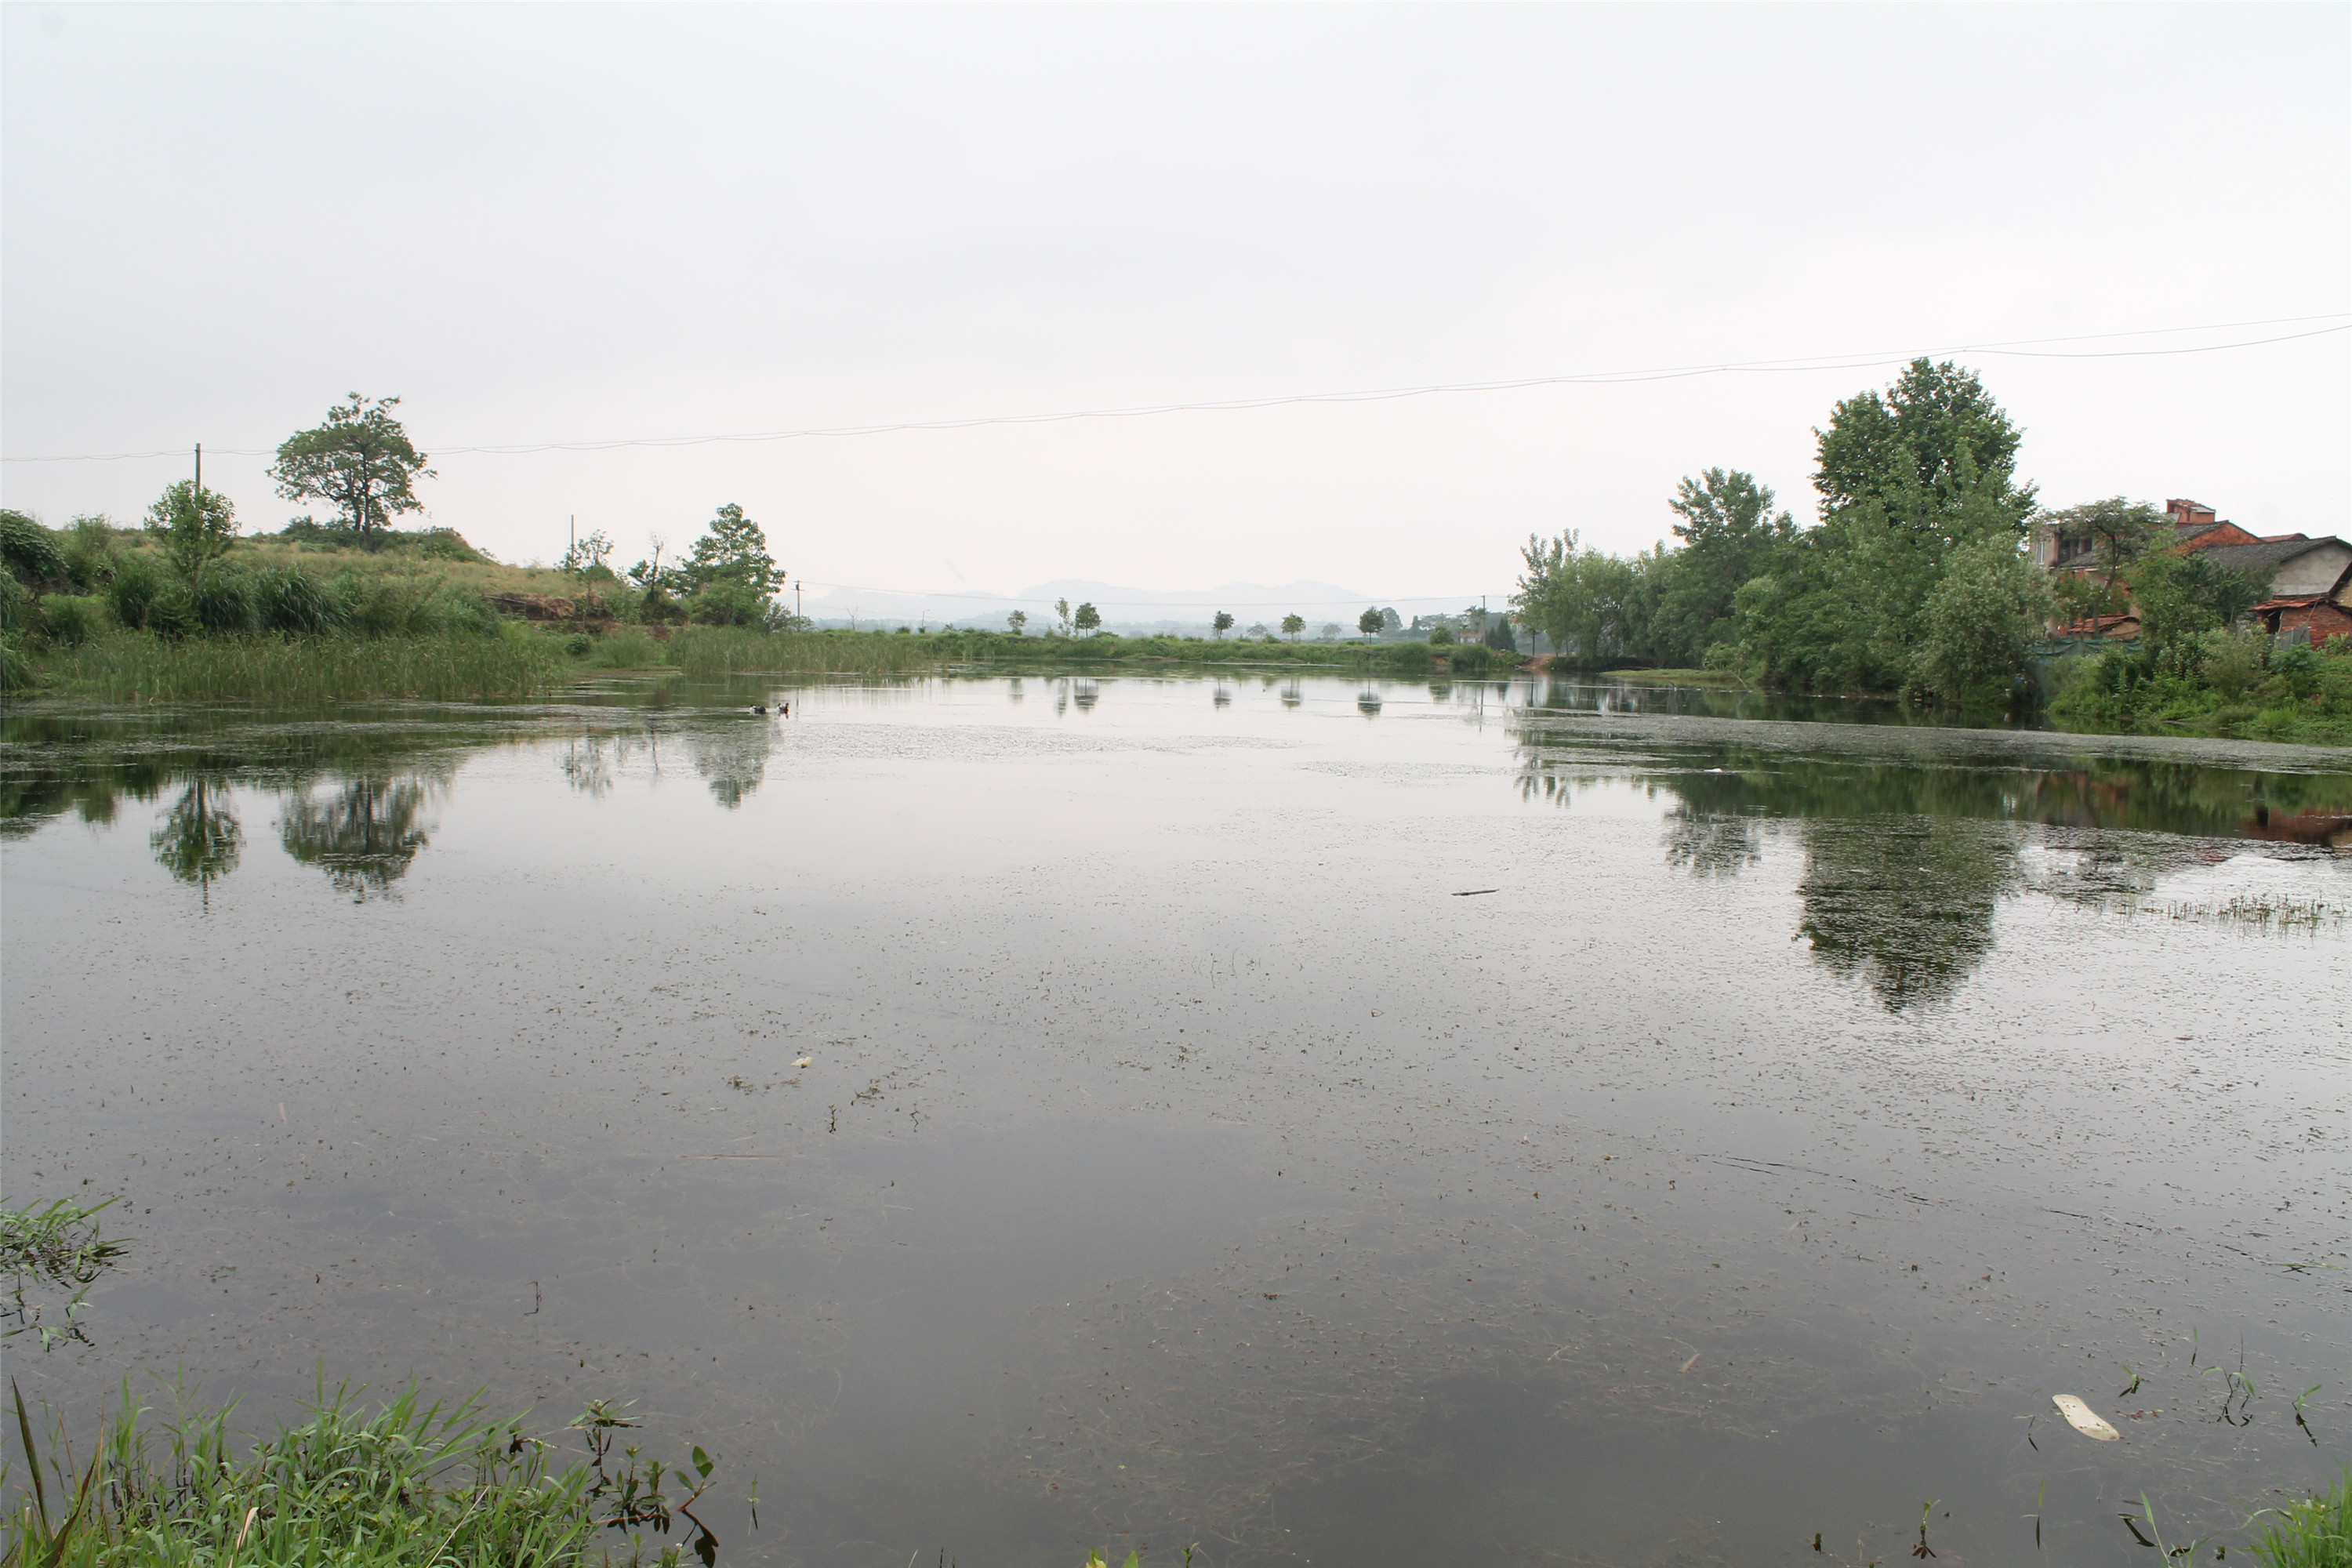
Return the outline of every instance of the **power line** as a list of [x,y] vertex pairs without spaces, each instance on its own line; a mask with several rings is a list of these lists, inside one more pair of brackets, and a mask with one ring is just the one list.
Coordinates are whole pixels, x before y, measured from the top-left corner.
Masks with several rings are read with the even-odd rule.
[[[2053,353],[2039,345],[2095,342],[2334,320],[2347,312],[1938,347],[1555,375],[1507,380],[1276,395],[1107,408],[748,433],[438,447],[439,455],[528,455],[844,437],[1198,413],[1250,411],[1300,405],[1368,403],[1436,395],[1515,391],[1558,385],[1616,385],[1731,374],[1800,374],[1874,368],[1937,354],[1971,353],[2043,359],[2104,359],[2184,355],[2251,348],[2352,331],[2352,323],[2214,345]],[[180,457],[183,447],[167,450],[0,458],[6,462],[112,461]],[[216,454],[253,457],[272,455],[275,448],[216,448]]]

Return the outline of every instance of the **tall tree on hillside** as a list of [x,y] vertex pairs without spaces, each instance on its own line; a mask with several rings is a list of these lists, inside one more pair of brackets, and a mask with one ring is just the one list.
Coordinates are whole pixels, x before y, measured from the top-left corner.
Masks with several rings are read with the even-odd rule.
[[380,532],[400,513],[423,510],[413,488],[415,479],[436,477],[391,410],[401,402],[396,396],[370,400],[352,391],[347,403],[331,405],[324,425],[295,434],[281,444],[269,471],[280,496],[294,500],[316,500],[335,507],[366,548],[373,549]]
[[748,517],[740,504],[729,503],[719,508],[706,532],[696,542],[681,571],[698,590],[720,582],[739,584],[763,600],[773,595],[788,577],[772,558],[762,527]]

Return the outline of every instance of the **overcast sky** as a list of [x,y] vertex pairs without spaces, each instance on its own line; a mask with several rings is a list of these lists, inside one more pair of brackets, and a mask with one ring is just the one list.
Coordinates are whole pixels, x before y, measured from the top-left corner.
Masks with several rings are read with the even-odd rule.
[[[302,510],[271,494],[267,451],[350,389],[393,395],[435,465],[429,516],[509,559],[552,558],[572,514],[636,558],[650,532],[683,544],[722,501],[742,502],[811,587],[1013,590],[1060,576],[1168,588],[1322,578],[1382,596],[1507,591],[1531,530],[1632,551],[1662,536],[1676,478],[1713,465],[1751,468],[1809,519],[1812,426],[1893,366],[1765,373],[963,430],[519,456],[460,453],[460,447],[793,430],[1929,348],[2316,316],[2352,310],[2352,11],[2343,5],[1304,6],[223,5],[7,5],[0,132],[1,498],[57,525],[83,510],[134,519],[185,460],[17,461],[207,445],[206,473],[252,531]],[[2110,494],[2198,497],[2260,531],[2351,532],[2352,351],[2342,332],[2230,352],[2086,359],[1963,354],[2026,429],[2020,468],[2054,505]],[[2240,342],[2345,324],[2341,315],[2299,324],[2042,346],[2056,354]]]

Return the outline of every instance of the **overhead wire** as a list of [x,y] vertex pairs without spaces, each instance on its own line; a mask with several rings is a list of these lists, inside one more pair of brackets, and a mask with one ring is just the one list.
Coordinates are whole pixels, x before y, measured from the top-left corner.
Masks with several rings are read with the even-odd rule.
[[[1335,392],[1294,394],[1117,407],[730,434],[438,447],[438,456],[515,456],[813,439],[1151,416],[1182,413],[1240,412],[1301,405],[1368,403],[1440,395],[1524,390],[1548,386],[1631,384],[1717,374],[1801,374],[1878,367],[1934,354],[1972,353],[2042,359],[2109,359],[2205,353],[2274,344],[2352,331],[2352,322],[2228,343],[2060,353],[2041,346],[2337,320],[2347,311],[2315,315],[2089,334],[1790,358]],[[5,458],[5,462],[113,461],[180,457],[186,448],[151,451]],[[215,447],[219,456],[268,457],[275,449]]]

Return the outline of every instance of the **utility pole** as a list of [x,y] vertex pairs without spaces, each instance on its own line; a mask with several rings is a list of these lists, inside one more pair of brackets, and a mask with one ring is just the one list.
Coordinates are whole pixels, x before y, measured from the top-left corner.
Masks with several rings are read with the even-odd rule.
[[202,480],[201,442],[194,445],[194,489],[200,498],[203,491]]

